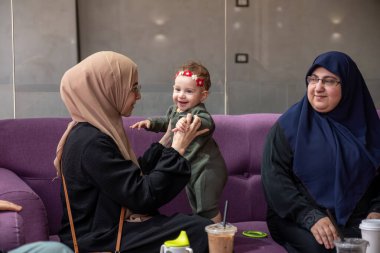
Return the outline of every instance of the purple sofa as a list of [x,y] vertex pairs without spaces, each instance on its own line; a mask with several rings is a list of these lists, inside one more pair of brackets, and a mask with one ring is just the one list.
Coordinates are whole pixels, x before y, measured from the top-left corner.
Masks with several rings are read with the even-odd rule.
[[[0,120],[0,199],[12,201],[23,206],[23,210],[19,213],[11,212],[0,212],[0,250],[9,250],[25,243],[40,240],[59,240],[57,233],[59,229],[62,211],[59,193],[60,189],[60,179],[52,180],[56,175],[53,163],[57,143],[69,122],[68,118],[41,118],[33,119]],[[245,230],[256,230],[268,232],[265,220],[266,206],[261,183],[260,166],[264,141],[269,130],[280,114],[248,114],[246,115],[215,115],[216,130],[214,136],[225,158],[229,172],[229,176],[220,205],[222,211],[226,198],[229,202],[227,220],[238,227],[238,232],[235,239],[235,253],[251,252],[276,253],[286,252],[283,248],[275,243],[271,238],[256,239],[244,237],[241,232]],[[158,140],[161,135],[149,132],[129,129],[129,125],[143,118],[133,116],[125,119],[125,127],[133,148],[139,156],[153,142]],[[190,213],[190,208],[185,193],[183,192],[160,210],[164,213],[169,214],[177,212]]]

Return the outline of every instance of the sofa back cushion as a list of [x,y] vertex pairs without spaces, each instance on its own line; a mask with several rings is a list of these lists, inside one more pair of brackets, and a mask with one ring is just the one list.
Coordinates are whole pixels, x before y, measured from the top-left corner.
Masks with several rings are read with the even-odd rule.
[[0,183],[0,199],[12,202],[22,206],[22,210],[18,213],[22,218],[23,222],[23,226],[20,228],[18,223],[13,223],[13,229],[8,230],[0,222],[0,237],[3,237],[5,233],[9,238],[11,235],[13,243],[19,241],[19,245],[30,242],[48,240],[49,236],[49,232],[47,214],[44,203],[36,193],[20,178],[16,174],[10,170],[6,169],[0,167],[0,178],[4,180]]
[[44,118],[42,119],[32,119],[0,120],[0,167],[11,170],[27,184],[42,200],[47,211],[47,215],[49,226],[49,234],[57,234],[61,221],[62,209],[59,192],[60,190],[60,179],[53,180],[56,176],[56,174],[53,162],[55,155],[57,144],[67,126],[69,118]]
[[262,151],[266,136],[271,127],[280,115],[274,114],[249,114],[247,115],[232,115],[234,116],[217,115],[214,117],[216,126],[216,130],[214,135],[215,139],[219,145],[226,162],[228,168],[229,178],[223,194],[223,198],[220,204],[220,209],[223,210],[224,201],[228,199],[230,208],[227,217],[228,221],[235,222],[253,220],[265,220],[266,210],[266,203],[262,189],[261,180],[261,168]]
[[23,220],[22,216],[18,212],[10,211],[2,211],[0,217],[0,228],[1,226],[0,235],[0,252],[7,252],[21,245],[25,244],[25,238]]
[[[263,147],[267,133],[279,116],[279,114],[248,114],[244,115],[213,115],[216,127],[214,137],[219,146],[224,157],[227,165],[229,177],[220,202],[220,209],[223,211],[225,200],[229,200],[229,210],[227,219],[231,222],[245,221],[250,220],[265,220],[266,207],[266,203],[262,189],[261,182],[260,167]],[[124,119],[124,124],[132,146],[138,156],[139,156],[149,147],[151,143],[158,140],[162,134],[157,134],[143,130],[130,129],[129,126],[138,121],[144,119],[143,117],[130,117]],[[191,212],[184,191],[176,199],[162,208],[161,211],[167,214],[178,212]]]
[[[220,203],[220,209],[223,210],[225,199],[229,200],[229,211],[227,219],[231,222],[251,220],[265,220],[266,204],[261,186],[260,165],[263,147],[267,133],[280,114],[249,114],[247,115],[214,115],[216,126],[214,136],[226,161],[229,173],[229,178]],[[50,235],[58,233],[62,211],[59,193],[60,189],[60,180],[52,180],[56,175],[53,163],[58,142],[66,128],[70,118],[40,118],[32,119],[0,120],[0,167],[13,171],[19,177],[41,198],[47,211]],[[141,130],[130,129],[128,126],[146,117],[133,116],[124,119],[124,125],[132,145],[137,155],[141,155],[153,142],[158,140],[162,134],[158,134]],[[163,207],[162,211],[169,214],[177,211],[189,212],[190,209],[185,195],[183,191],[175,200]]]

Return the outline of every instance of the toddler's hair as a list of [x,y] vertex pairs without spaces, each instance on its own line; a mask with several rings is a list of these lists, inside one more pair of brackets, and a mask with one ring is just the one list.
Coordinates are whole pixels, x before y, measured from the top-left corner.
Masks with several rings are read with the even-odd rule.
[[189,61],[189,62],[181,66],[179,70],[181,71],[189,70],[199,77],[204,79],[204,87],[207,91],[210,89],[211,85],[210,75],[209,72],[206,67],[199,63],[194,61]]

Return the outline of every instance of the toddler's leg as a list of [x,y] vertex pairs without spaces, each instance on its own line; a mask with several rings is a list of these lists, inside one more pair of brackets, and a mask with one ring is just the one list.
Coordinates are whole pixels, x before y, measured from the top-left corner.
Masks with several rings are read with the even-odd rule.
[[222,222],[222,216],[220,212],[214,217],[210,219],[215,223],[219,223]]
[[222,221],[222,216],[219,209],[219,203],[222,192],[225,184],[225,180],[222,173],[217,173],[220,171],[209,169],[205,169],[197,179],[190,187],[193,187],[192,192],[194,192],[194,197],[196,204],[196,213],[201,216],[210,219],[215,223],[218,223]]

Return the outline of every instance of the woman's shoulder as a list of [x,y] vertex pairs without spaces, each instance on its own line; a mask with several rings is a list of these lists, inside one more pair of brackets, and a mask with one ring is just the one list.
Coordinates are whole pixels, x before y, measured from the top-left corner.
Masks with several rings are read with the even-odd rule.
[[281,146],[284,148],[288,149],[290,148],[288,140],[285,134],[285,131],[279,122],[280,121],[276,121],[269,131],[266,138],[268,143],[274,144],[277,146]]
[[267,139],[272,139],[279,135],[283,136],[283,130],[279,123],[279,121],[276,121],[270,129],[267,135]]
[[105,134],[103,133],[97,128],[91,124],[87,122],[79,122],[72,130],[70,134],[73,135],[74,135],[78,138],[79,137],[84,137],[91,138],[91,137],[99,135],[100,136]]
[[80,123],[79,123],[75,126],[70,134],[70,138],[77,140],[76,143],[81,143],[85,146],[89,146],[91,144],[101,143],[110,145],[116,145],[112,138],[106,134],[104,133],[94,126],[87,122],[82,122]]

